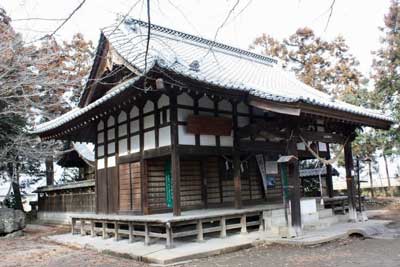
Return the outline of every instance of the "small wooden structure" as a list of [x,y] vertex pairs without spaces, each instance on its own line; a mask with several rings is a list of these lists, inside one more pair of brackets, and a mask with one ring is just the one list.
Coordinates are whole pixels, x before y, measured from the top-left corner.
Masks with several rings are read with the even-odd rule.
[[59,152],[57,156],[57,164],[64,168],[79,168],[79,174],[76,178],[77,181],[85,180],[94,179],[95,169],[95,159],[94,152],[89,148],[87,144],[82,143],[68,142],[64,150]]
[[[325,167],[315,168],[308,168],[300,169],[299,176],[301,180],[302,194],[303,196],[312,197],[333,197],[333,192],[329,192],[334,188],[330,189],[329,178],[327,177],[338,176],[339,172],[335,168],[331,168],[330,173],[328,171],[329,168]],[[305,189],[307,187],[314,187],[313,191],[308,193]],[[322,187],[320,184],[321,181]],[[322,192],[320,192],[321,190],[322,188]]]
[[[37,126],[34,132],[44,140],[57,139],[94,143],[96,168],[96,215],[73,217],[73,232],[76,224],[80,220],[83,234],[89,229],[93,235],[101,232],[103,236],[113,230],[116,238],[124,234],[132,237],[136,235],[157,236],[172,241],[173,237],[195,234],[201,239],[201,231],[217,231],[224,235],[226,220],[241,218],[241,224],[233,223],[231,227],[246,228],[246,218],[260,215],[268,207],[252,210],[258,205],[282,204],[282,188],[277,165],[280,155],[293,155],[294,159],[289,188],[292,208],[292,225],[301,230],[299,160],[313,158],[308,148],[310,143],[318,147],[318,157],[329,159],[329,143],[344,144],[351,218],[355,219],[354,183],[351,144],[355,137],[355,130],[364,125],[385,129],[390,127],[392,120],[379,112],[354,106],[335,99],[288,76],[280,67],[275,59],[159,26],[128,18],[124,23],[103,29],[90,76],[81,98],[79,107],[54,120]],[[169,230],[184,222],[197,227],[197,231],[192,230],[179,234]],[[150,220],[163,212],[175,216],[166,221]],[[185,211],[200,211],[195,219],[185,220]],[[220,213],[206,218],[200,214],[219,207]],[[145,58],[147,30],[151,30],[150,48]],[[223,210],[230,207],[238,210],[223,217]],[[162,229],[156,233],[151,230],[157,223]],[[205,225],[210,221],[216,222],[205,230]],[[114,230],[108,229],[114,223]],[[143,230],[135,230],[137,226]]]
[[38,188],[34,191],[38,194],[38,206],[39,212],[65,212],[63,213],[79,212],[86,213],[91,212],[95,213],[95,180],[89,180],[77,181],[59,185],[50,185]]

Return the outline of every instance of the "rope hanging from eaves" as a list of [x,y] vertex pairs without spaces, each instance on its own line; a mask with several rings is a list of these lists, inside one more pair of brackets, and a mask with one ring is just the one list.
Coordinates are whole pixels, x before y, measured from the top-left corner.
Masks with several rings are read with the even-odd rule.
[[347,137],[345,141],[341,146],[339,150],[335,156],[331,159],[328,160],[319,156],[310,146],[308,142],[307,142],[300,134],[299,137],[302,141],[306,147],[309,152],[318,160],[325,166],[326,165],[331,165],[337,161],[339,157],[339,156],[343,150],[345,145],[346,145],[349,140],[349,138],[350,136]]

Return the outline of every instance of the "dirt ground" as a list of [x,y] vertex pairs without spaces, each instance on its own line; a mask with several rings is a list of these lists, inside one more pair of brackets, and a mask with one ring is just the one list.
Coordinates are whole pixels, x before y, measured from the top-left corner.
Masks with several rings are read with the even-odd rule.
[[[355,267],[377,266],[382,267],[400,267],[400,238],[388,239],[369,239],[350,238],[313,247],[300,247],[276,245],[264,245],[236,252],[193,261],[179,265],[183,267],[194,266],[198,267],[213,266],[247,266],[300,267],[304,266],[311,267],[328,267],[332,266]],[[0,267],[11,266],[35,267],[44,266],[58,267],[65,266],[130,266],[135,267],[149,265],[131,260],[100,254],[87,249],[79,249],[60,245],[43,240],[44,236],[66,232],[67,228],[60,227],[32,225],[26,229],[25,236],[13,239],[0,239]],[[392,200],[378,200],[386,204],[371,204],[369,208],[387,209],[386,213],[380,215],[375,219],[389,219],[394,221],[389,227],[395,229],[400,229],[400,199]]]

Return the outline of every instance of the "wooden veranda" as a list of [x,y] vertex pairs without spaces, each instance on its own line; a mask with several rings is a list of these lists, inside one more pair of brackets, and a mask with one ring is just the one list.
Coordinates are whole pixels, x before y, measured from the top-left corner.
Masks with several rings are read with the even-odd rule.
[[127,239],[131,242],[137,241],[138,237],[142,239],[145,245],[149,245],[153,239],[164,239],[166,243],[166,248],[172,248],[175,239],[180,238],[194,237],[194,241],[203,241],[205,236],[213,235],[222,238],[226,237],[228,232],[238,232],[244,234],[251,230],[264,230],[264,213],[268,211],[281,209],[284,207],[280,204],[274,205],[258,205],[241,209],[227,208],[208,209],[194,210],[182,212],[181,216],[175,216],[171,213],[148,215],[107,215],[95,214],[91,215],[85,214],[72,216],[71,230],[72,234],[91,235],[92,237],[101,236],[105,239],[108,238],[113,238],[117,241],[121,239]]

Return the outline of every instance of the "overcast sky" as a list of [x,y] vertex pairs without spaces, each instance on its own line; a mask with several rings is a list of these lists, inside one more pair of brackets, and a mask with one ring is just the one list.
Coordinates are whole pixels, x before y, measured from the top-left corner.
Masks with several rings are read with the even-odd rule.
[[[225,26],[218,33],[217,40],[241,48],[248,48],[253,39],[262,33],[266,33],[278,38],[282,38],[294,33],[297,28],[307,26],[312,28],[317,34],[329,39],[339,35],[345,36],[353,54],[360,60],[362,73],[368,74],[372,59],[371,52],[379,47],[379,38],[380,34],[378,27],[383,25],[383,16],[387,11],[391,0],[336,0],[332,16],[326,32],[324,29],[328,19],[330,7],[332,0],[241,0]],[[237,0],[151,0],[151,10],[152,22],[178,30],[213,39],[218,28],[222,23]],[[144,0],[86,0],[86,2],[67,24],[58,32],[57,37],[64,39],[70,38],[75,32],[80,32],[96,43],[99,36],[99,29],[115,22],[117,14],[126,14],[131,7],[135,5],[130,15],[136,18],[146,20],[146,5]],[[39,17],[44,18],[66,18],[82,0],[1,0],[0,6],[4,7],[12,19]],[[59,25],[60,21],[51,22],[31,21],[14,21],[14,27],[25,34],[26,39],[36,38],[52,31]]]

